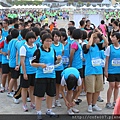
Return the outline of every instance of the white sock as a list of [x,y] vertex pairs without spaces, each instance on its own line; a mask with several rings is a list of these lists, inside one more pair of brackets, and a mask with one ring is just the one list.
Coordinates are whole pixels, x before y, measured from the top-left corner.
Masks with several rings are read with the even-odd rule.
[[38,113],[37,114],[41,115],[42,114],[41,110],[36,112]]

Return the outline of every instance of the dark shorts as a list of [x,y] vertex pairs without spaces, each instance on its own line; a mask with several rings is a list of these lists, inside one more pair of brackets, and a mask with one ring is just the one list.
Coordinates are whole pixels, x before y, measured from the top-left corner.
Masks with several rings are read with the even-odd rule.
[[83,73],[83,68],[79,69],[78,70],[80,74],[80,77],[83,78],[84,78]]
[[120,82],[120,74],[108,74],[108,76],[107,81],[110,82]]
[[18,79],[19,78],[20,70],[18,71],[15,70],[15,68],[10,68],[11,76],[11,78],[16,79]]
[[85,78],[85,65],[83,65],[83,78]]
[[4,64],[2,64],[2,74],[8,74],[10,72],[10,68],[8,63]]
[[62,71],[56,71],[56,84],[61,84],[61,75]]
[[44,97],[45,93],[49,96],[52,97],[54,97],[56,94],[56,82],[55,78],[36,78],[34,88],[34,95],[38,97]]
[[27,74],[28,78],[28,80],[26,80],[24,79],[23,74],[21,74],[20,81],[21,81],[21,85],[19,85],[23,88],[29,88],[30,86],[34,86],[35,82],[35,74]]
[[2,62],[0,62],[0,68],[2,68]]

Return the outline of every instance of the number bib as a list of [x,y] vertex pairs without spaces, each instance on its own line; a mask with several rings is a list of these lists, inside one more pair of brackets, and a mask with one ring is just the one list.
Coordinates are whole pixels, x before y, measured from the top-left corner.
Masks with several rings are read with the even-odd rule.
[[101,59],[101,66],[104,67],[105,67],[105,60]]
[[69,58],[67,56],[63,56],[62,59],[63,64],[69,64]]
[[92,58],[92,65],[93,67],[97,66],[101,66],[101,59],[99,58]]
[[112,61],[112,66],[120,66],[120,58],[114,58]]
[[43,73],[53,73],[54,69],[54,65],[47,65],[47,67],[45,68],[43,68]]

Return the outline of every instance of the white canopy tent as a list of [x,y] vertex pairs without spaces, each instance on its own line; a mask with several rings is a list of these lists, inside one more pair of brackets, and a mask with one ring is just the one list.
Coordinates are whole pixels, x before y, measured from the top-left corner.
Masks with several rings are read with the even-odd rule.
[[80,8],[84,9],[88,9],[89,8],[85,5]]
[[34,5],[19,5],[17,6],[15,5],[10,8],[12,9],[49,9],[49,7],[45,5],[36,5],[38,6]]
[[95,7],[94,8],[91,4],[88,8],[90,9],[94,9]]
[[101,9],[102,8],[98,5],[97,4],[95,8],[97,9]]
[[114,10],[115,8],[112,6],[111,5],[108,9]]

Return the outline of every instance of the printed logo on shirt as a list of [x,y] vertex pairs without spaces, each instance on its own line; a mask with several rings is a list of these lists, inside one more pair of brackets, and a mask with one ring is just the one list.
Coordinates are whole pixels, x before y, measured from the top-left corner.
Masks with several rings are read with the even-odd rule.
[[112,61],[112,66],[120,66],[120,58],[114,58]]

